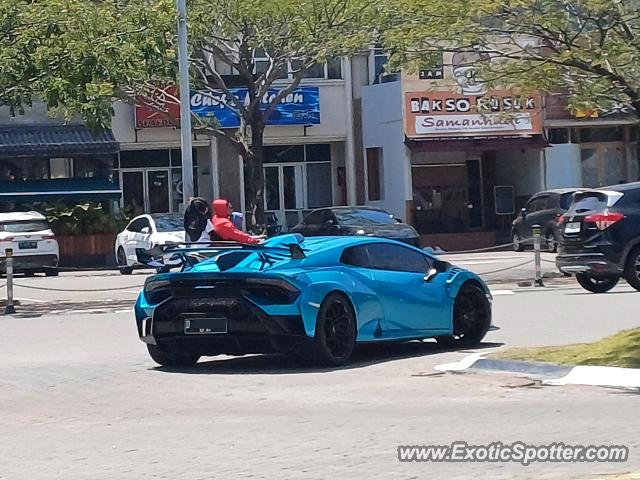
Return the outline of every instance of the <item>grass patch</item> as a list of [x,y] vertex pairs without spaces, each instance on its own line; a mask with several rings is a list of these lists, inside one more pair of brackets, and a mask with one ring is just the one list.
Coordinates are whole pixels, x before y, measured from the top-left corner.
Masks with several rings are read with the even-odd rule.
[[522,348],[508,349],[489,356],[493,358],[515,360],[543,362],[564,365],[594,365],[633,368],[640,368],[640,328],[626,330],[592,343],[561,346],[528,348]]

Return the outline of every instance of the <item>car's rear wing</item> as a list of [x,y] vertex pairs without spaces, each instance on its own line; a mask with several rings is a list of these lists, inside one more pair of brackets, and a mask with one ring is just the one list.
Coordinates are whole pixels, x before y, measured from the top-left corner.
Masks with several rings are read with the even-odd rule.
[[136,249],[137,262],[153,267],[166,267],[165,258],[171,265],[171,261],[180,260],[182,265],[191,266],[225,252],[236,251],[245,251],[260,252],[264,258],[265,263],[270,263],[267,254],[288,256],[293,259],[302,259],[307,257],[301,244],[304,239],[301,234],[289,234],[270,240],[268,244],[245,244],[229,241],[191,242],[171,242],[154,246],[152,249]]

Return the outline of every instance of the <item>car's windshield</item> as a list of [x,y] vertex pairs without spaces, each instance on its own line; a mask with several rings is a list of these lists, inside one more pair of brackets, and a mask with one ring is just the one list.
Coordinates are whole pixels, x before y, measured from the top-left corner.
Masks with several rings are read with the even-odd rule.
[[381,210],[357,209],[344,209],[334,211],[339,223],[343,225],[368,225],[393,224],[397,223],[396,219],[389,213]]
[[180,231],[184,230],[184,221],[182,216],[177,216],[153,216],[154,221],[158,232],[171,232]]
[[0,231],[15,233],[19,233],[36,232],[45,230],[49,229],[48,223],[44,220],[30,220],[26,221],[16,221],[6,222],[0,223]]

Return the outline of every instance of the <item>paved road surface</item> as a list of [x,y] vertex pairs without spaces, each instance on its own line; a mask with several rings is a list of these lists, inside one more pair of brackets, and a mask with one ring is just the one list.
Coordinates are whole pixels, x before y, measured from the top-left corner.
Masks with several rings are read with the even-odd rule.
[[[155,368],[135,334],[130,312],[2,317],[3,346],[0,352],[0,478],[10,480],[67,479],[229,479],[233,478],[360,479],[567,479],[592,478],[594,474],[640,471],[639,395],[615,390],[575,387],[539,387],[511,377],[492,375],[433,375],[433,366],[465,357],[470,352],[443,352],[430,342],[361,349],[350,367],[333,371],[301,369],[289,357],[265,356],[207,359],[193,369],[180,372]],[[588,295],[577,289],[502,290],[495,296],[495,322],[502,329],[488,333],[484,347],[563,343],[592,340],[623,328],[637,326],[638,294],[624,285],[605,295]],[[397,461],[397,444],[445,444],[457,440],[478,443],[523,441],[529,443],[628,444],[632,459],[626,464],[537,464],[525,468],[517,464],[402,464]],[[82,279],[87,289],[112,281],[107,277]],[[135,275],[125,281],[143,279]]]

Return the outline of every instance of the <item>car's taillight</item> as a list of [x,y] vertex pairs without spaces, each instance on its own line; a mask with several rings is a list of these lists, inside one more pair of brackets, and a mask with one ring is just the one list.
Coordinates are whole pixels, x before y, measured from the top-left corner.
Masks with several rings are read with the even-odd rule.
[[585,217],[585,222],[594,223],[599,230],[604,230],[608,228],[626,217],[620,212],[610,212],[606,210],[600,213],[591,214]]
[[563,215],[559,214],[557,214],[556,217],[556,223],[559,225],[563,224],[566,221],[567,217]]
[[5,237],[5,238],[0,240],[1,241],[10,242],[14,240],[14,237]]
[[55,236],[53,235],[46,235],[41,238],[44,240],[54,240],[55,238]]

